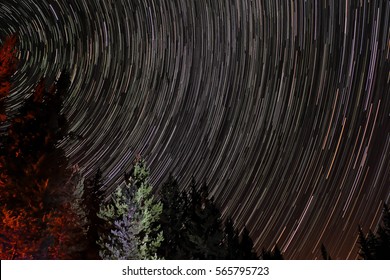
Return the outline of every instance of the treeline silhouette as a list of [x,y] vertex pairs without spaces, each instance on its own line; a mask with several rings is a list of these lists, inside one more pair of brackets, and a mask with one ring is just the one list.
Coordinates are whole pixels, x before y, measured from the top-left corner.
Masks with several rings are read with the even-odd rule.
[[[24,102],[15,116],[7,116],[6,102],[12,83],[12,76],[17,67],[16,46],[17,38],[13,36],[6,39],[0,50],[0,119],[1,123],[0,166],[0,259],[194,259],[283,259],[283,254],[276,244],[271,250],[263,249],[257,255],[248,228],[238,228],[232,217],[223,218],[214,198],[210,196],[207,184],[198,184],[194,179],[189,186],[180,186],[172,174],[155,194],[149,182],[149,170],[145,160],[138,156],[131,165],[131,169],[125,173],[123,182],[110,192],[105,185],[103,173],[99,168],[92,178],[85,180],[77,168],[70,168],[64,150],[57,144],[67,138],[75,142],[81,138],[70,131],[66,117],[62,114],[63,102],[69,90],[71,76],[65,69],[53,84],[47,85],[44,79],[40,80],[31,94]],[[367,236],[359,229],[360,256],[366,259],[389,258],[389,246],[390,226],[389,209],[385,206],[383,223],[376,234],[370,232]],[[324,258],[331,259],[324,245],[322,251]]]
[[149,171],[145,161],[139,157],[135,161],[133,167],[124,177],[124,182],[120,185],[107,197],[104,191],[102,171],[98,169],[94,177],[85,184],[84,200],[88,214],[90,227],[88,233],[87,258],[106,259],[246,259],[284,259],[278,248],[273,251],[263,250],[261,256],[257,255],[253,247],[253,243],[245,226],[240,233],[234,226],[233,219],[227,218],[224,223],[221,214],[213,199],[209,197],[208,189],[206,183],[199,187],[193,179],[189,191],[180,190],[177,180],[171,175],[162,186],[160,192],[156,195],[152,194],[152,189],[148,181]]

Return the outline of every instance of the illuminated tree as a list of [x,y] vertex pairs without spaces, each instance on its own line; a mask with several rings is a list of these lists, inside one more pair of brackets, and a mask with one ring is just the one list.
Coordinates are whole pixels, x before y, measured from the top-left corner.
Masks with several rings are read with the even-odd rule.
[[55,208],[44,215],[43,219],[46,229],[46,235],[43,239],[48,249],[46,252],[48,256],[44,256],[45,259],[84,259],[87,246],[87,230],[88,226],[87,213],[86,209],[83,203],[84,181],[79,174],[75,173],[72,178],[64,188],[67,193],[62,195],[64,201]]
[[[16,36],[10,36],[5,39],[4,44],[0,48],[0,126],[4,129],[6,120],[7,120],[5,105],[5,99],[9,94],[11,86],[11,77],[15,71],[18,60],[16,56],[16,44],[17,40]],[[5,139],[5,131],[0,130],[0,191],[4,186],[7,176],[4,164],[5,162],[5,149],[4,145]]]
[[135,194],[135,202],[136,208],[135,217],[138,222],[137,239],[137,245],[139,252],[139,259],[157,259],[157,251],[163,240],[163,235],[160,223],[160,217],[163,207],[161,202],[156,201],[152,192],[152,186],[148,183],[149,175],[149,171],[144,160],[139,160],[134,167],[133,176],[134,180],[133,184],[135,184],[137,190]]
[[0,215],[0,259],[4,260],[7,259],[33,259],[35,253],[40,244],[40,239],[36,238],[39,228],[39,224],[36,218],[33,217],[28,213],[22,210],[16,210],[8,209],[6,206],[2,205]]
[[99,256],[103,259],[110,260],[133,259],[138,259],[139,255],[136,243],[136,234],[139,226],[138,221],[135,220],[135,194],[136,190],[134,184],[121,184],[111,196],[109,202],[102,204],[98,213],[98,217],[103,221],[102,226],[99,231],[99,239],[97,243],[99,246]]
[[9,95],[9,91],[11,87],[11,83],[10,78],[15,72],[18,61],[16,56],[17,50],[16,48],[17,38],[14,34],[14,36],[10,36],[6,38],[0,50],[0,100]]
[[153,259],[157,258],[157,251],[163,240],[163,236],[159,222],[162,209],[162,204],[156,201],[152,192],[152,188],[148,181],[149,173],[145,161],[138,159],[131,172],[125,176],[126,182],[125,186],[120,186],[112,195],[109,203],[101,206],[98,216],[105,221],[105,226],[98,243],[101,249],[99,253],[102,259]]
[[2,210],[0,214],[0,226],[1,246],[5,248],[4,259],[61,259],[80,258],[84,249],[85,237],[85,213],[81,205],[82,199],[83,185],[79,185],[68,166],[68,162],[63,150],[57,147],[58,142],[66,136],[68,130],[66,119],[61,112],[63,99],[68,89],[70,82],[69,74],[63,72],[59,79],[47,91],[44,80],[40,81],[31,96],[27,99],[19,110],[17,116],[10,121],[10,125],[4,138],[0,161],[3,176],[0,203]]

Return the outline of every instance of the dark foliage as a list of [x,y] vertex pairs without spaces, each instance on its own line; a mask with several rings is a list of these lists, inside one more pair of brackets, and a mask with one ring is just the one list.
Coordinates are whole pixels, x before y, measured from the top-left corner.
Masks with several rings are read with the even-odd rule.
[[327,250],[324,244],[322,244],[321,247],[321,254],[323,259],[326,260],[330,260],[332,259]]
[[233,221],[230,217],[226,219],[224,229],[224,241],[223,239],[224,248],[225,252],[224,259],[232,260],[237,259],[240,254],[241,249],[239,239],[239,235],[238,231],[237,231],[234,226]]
[[358,243],[360,251],[359,253],[362,258],[368,260],[390,260],[390,213],[389,208],[386,203],[383,208],[383,213],[381,225],[380,225],[376,234],[375,234],[370,230],[367,235],[364,234],[362,228],[359,226],[358,230],[359,234],[359,238]]
[[252,239],[250,238],[248,229],[245,227],[244,227],[241,234],[240,248],[239,255],[239,259],[249,260],[258,259],[258,258],[255,252],[254,252]]
[[168,259],[185,259],[189,253],[183,249],[189,247],[189,239],[186,233],[187,213],[186,209],[187,205],[186,199],[180,191],[177,181],[170,175],[167,181],[163,185],[160,192],[160,200],[163,206],[163,211],[160,218],[160,221],[163,233],[164,239],[158,252],[159,256]]
[[226,219],[225,224],[222,224],[222,216],[220,211],[216,205],[213,198],[210,198],[208,188],[205,183],[199,189],[194,179],[192,180],[189,191],[180,191],[177,182],[171,175],[168,180],[163,186],[160,194],[163,205],[163,212],[160,219],[164,235],[164,240],[159,251],[160,256],[168,259],[258,259],[253,247],[253,243],[246,228],[244,228],[242,233],[241,238],[231,218]]
[[85,189],[83,199],[87,210],[88,232],[87,230],[88,247],[86,251],[86,259],[99,259],[99,247],[97,243],[99,238],[99,232],[104,230],[104,223],[101,218],[99,218],[97,214],[99,210],[100,206],[103,201],[104,197],[104,191],[103,176],[102,172],[99,167],[94,176],[88,180],[85,185]]
[[262,259],[265,260],[283,260],[284,258],[278,246],[276,244],[273,250],[269,250],[263,249],[262,252]]

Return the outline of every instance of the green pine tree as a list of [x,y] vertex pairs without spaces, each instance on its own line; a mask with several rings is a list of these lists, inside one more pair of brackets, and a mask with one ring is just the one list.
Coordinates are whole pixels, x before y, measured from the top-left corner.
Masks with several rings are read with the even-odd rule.
[[99,254],[102,259],[156,259],[158,250],[163,240],[163,233],[159,222],[162,211],[162,203],[156,201],[152,192],[152,188],[148,181],[149,175],[149,171],[144,160],[137,160],[130,174],[125,174],[125,179],[126,183],[117,188],[115,192],[111,195],[109,202],[101,205],[98,215],[101,219],[105,221],[98,243],[100,250]]
[[[138,259],[139,255],[136,246],[132,246],[136,241],[136,230],[139,226],[134,216],[135,208],[135,185],[121,184],[111,196],[108,203],[102,203],[97,215],[102,221],[99,231],[99,239],[97,243],[99,247],[99,258],[112,260],[125,259]],[[122,225],[122,221],[126,221],[125,229],[117,228]],[[126,236],[118,236],[117,231],[121,231]],[[127,245],[122,243],[127,242]]]
[[136,213],[135,217],[138,221],[137,242],[139,253],[139,259],[157,259],[157,252],[164,239],[162,230],[159,222],[163,207],[161,202],[157,202],[152,192],[152,186],[148,183],[149,171],[144,160],[139,160],[134,167],[134,184],[138,187],[135,196],[135,201]]

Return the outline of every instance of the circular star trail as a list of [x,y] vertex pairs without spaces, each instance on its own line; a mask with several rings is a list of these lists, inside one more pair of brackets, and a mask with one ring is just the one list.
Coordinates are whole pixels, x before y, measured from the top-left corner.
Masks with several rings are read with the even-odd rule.
[[157,188],[169,173],[173,173],[184,188],[193,176],[200,182],[205,180],[225,216],[232,215],[238,227],[247,225],[258,249],[271,247],[277,243],[288,259],[312,259],[320,256],[320,247],[323,242],[333,258],[357,259],[357,227],[359,223],[365,231],[377,228],[383,203],[389,202],[390,188],[390,30],[390,1],[344,1],[196,0],[89,0],[7,0],[0,3],[1,38],[15,32],[19,35],[20,67],[15,76],[15,86],[8,102],[10,111],[15,110],[42,76],[53,79],[65,68],[71,72],[72,86],[64,109],[71,124],[71,130],[85,137],[79,141],[68,140],[63,143],[72,164],[78,164],[88,177],[99,167],[106,173],[107,185],[114,185],[122,180],[123,173],[130,165],[136,154],[141,154],[150,165],[153,185]]

